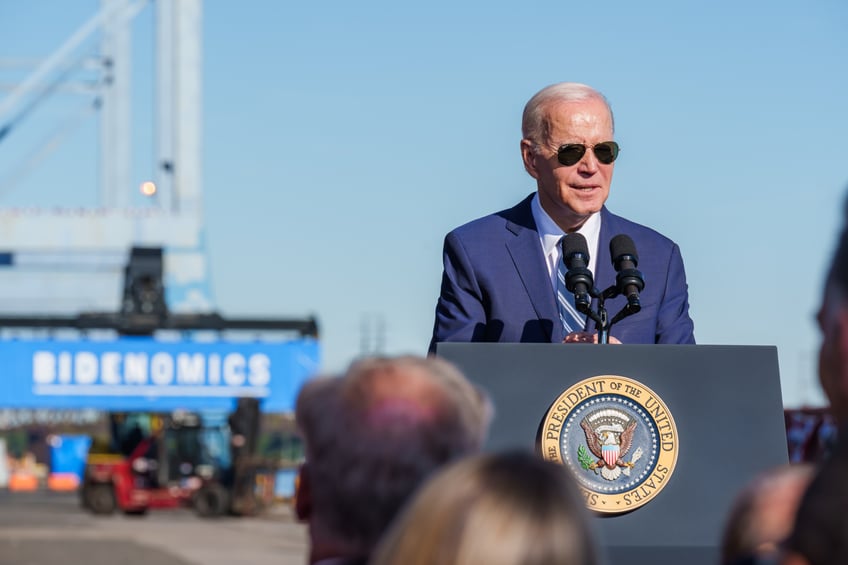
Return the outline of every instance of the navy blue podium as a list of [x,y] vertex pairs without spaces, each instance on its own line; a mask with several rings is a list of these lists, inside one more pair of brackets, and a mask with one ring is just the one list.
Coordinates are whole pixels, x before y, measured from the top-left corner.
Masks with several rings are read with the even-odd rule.
[[776,347],[763,346],[528,344],[440,343],[436,354],[458,365],[469,378],[490,393],[496,410],[486,450],[500,450],[517,448],[536,449],[537,430],[553,402],[567,389],[581,380],[602,375],[617,375],[644,383],[662,399],[676,422],[679,441],[678,461],[667,485],[648,503],[631,512],[597,517],[597,530],[610,563],[714,565],[719,562],[719,545],[723,525],[735,495],[758,473],[788,461]]

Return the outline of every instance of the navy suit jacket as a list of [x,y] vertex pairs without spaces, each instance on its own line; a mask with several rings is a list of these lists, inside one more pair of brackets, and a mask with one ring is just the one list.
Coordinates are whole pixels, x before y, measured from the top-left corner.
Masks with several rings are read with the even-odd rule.
[[[476,342],[562,342],[564,336],[556,301],[531,209],[532,194],[514,207],[476,220],[449,232],[444,241],[444,270],[430,350],[434,351],[435,343],[445,341]],[[651,344],[655,343],[694,344],[693,324],[688,312],[688,291],[683,263],[678,246],[671,240],[651,229],[612,214],[604,207],[601,212],[601,226],[594,279],[596,287],[602,290],[615,283],[615,271],[611,262],[609,242],[616,234],[627,234],[633,239],[639,256],[638,268],[643,274],[646,287],[640,292],[642,311],[615,324],[609,333],[625,344]],[[620,296],[606,301],[605,305],[611,319],[624,306],[626,299]],[[587,331],[594,331],[594,321],[587,320]]]

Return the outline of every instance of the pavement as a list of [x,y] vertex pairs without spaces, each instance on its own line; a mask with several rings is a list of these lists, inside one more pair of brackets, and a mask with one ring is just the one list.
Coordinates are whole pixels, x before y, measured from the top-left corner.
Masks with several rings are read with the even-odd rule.
[[305,565],[308,543],[306,527],[294,519],[290,505],[279,503],[262,516],[247,518],[227,517],[203,520],[187,509],[167,510],[151,510],[145,517],[125,516],[119,513],[108,516],[93,516],[80,507],[76,493],[55,493],[47,491],[20,493],[0,490],[0,565],[116,565],[230,565],[237,563],[256,565]]

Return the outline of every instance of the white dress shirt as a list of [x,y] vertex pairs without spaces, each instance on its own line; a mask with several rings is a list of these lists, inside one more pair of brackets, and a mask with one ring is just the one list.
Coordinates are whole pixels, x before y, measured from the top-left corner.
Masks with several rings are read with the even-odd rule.
[[[561,250],[558,244],[565,232],[554,222],[540,204],[537,192],[531,202],[531,210],[538,232],[543,253],[545,257],[553,290],[556,292],[557,286],[557,265],[561,258]],[[576,233],[580,233],[586,239],[590,257],[588,267],[594,277],[601,224],[601,216],[599,211],[591,215]]]

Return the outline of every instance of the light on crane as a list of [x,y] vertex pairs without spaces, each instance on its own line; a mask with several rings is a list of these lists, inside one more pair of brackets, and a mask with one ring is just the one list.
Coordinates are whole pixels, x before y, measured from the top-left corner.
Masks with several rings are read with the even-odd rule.
[[151,181],[144,181],[140,186],[140,192],[145,196],[150,197],[155,196],[157,191],[157,187],[155,183]]

